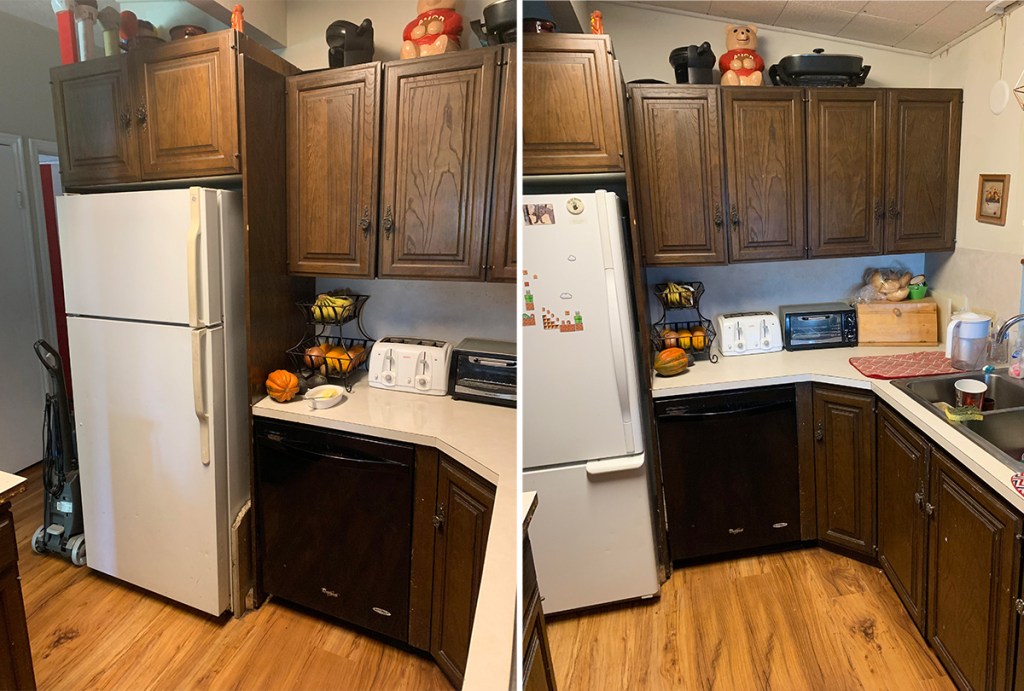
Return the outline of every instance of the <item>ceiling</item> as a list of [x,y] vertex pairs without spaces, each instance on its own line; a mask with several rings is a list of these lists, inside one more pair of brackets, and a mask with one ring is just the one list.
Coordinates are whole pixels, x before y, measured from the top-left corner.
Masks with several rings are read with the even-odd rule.
[[56,30],[56,23],[54,13],[49,0],[0,0],[0,12],[10,15]]
[[997,18],[998,14],[985,12],[993,0],[837,0],[829,1],[809,0],[706,0],[702,1],[660,1],[635,3],[654,9],[678,11],[764,26],[771,26],[830,36],[930,55],[935,53],[964,38]]

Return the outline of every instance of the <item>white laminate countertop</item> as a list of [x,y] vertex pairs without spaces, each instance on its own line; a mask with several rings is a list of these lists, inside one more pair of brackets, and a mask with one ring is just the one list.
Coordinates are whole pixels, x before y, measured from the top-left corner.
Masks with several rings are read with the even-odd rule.
[[682,374],[674,377],[653,376],[652,382],[654,398],[810,381],[870,390],[903,416],[933,442],[959,461],[977,477],[1020,511],[1024,513],[1024,498],[1011,485],[1012,470],[940,417],[899,389],[890,381],[865,377],[849,363],[849,358],[938,350],[942,348],[886,347],[873,346],[770,353],[719,358],[718,364],[699,362]]
[[8,472],[0,471],[0,502],[6,501],[13,496],[25,490],[24,484],[26,480],[25,478]]
[[333,407],[314,411],[302,399],[280,404],[267,397],[253,406],[253,415],[435,447],[497,486],[463,688],[469,690],[507,688],[514,654],[517,576],[517,476],[516,409],[456,400],[446,397],[381,390],[369,387],[364,378],[358,378],[346,400]]

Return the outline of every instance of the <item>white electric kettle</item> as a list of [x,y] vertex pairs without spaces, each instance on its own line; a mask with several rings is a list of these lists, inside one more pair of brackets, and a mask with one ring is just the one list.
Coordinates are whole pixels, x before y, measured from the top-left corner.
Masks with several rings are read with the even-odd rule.
[[946,333],[946,356],[950,358],[953,367],[962,370],[976,370],[982,367],[986,359],[989,334],[991,326],[991,318],[971,312],[963,312],[952,315]]

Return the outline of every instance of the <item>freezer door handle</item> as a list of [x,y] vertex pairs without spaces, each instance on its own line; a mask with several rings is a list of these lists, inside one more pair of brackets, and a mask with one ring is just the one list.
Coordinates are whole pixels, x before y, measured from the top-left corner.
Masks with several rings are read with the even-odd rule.
[[[611,271],[606,271],[607,288],[611,325],[611,339],[613,366],[617,395],[623,424],[633,422],[631,418],[630,400],[628,382],[628,369],[631,365],[627,362],[624,330],[629,319],[623,321],[624,315],[620,313],[620,306],[615,281],[615,274]],[[626,450],[631,453],[637,450],[631,435],[626,436]]]
[[203,465],[210,465],[210,435],[207,387],[206,386],[208,364],[213,356],[209,349],[209,336],[206,330],[197,330],[192,332],[193,380],[194,404],[195,413],[200,423],[200,452]]
[[590,461],[586,463],[586,471],[589,476],[601,475],[626,471],[634,470],[644,465],[644,454],[631,457],[597,461]]
[[191,196],[190,223],[187,248],[188,276],[189,324],[194,328],[206,326],[205,314],[200,318],[200,297],[202,288],[199,284],[203,273],[200,263],[202,259],[202,222],[201,207],[197,195],[194,191]]

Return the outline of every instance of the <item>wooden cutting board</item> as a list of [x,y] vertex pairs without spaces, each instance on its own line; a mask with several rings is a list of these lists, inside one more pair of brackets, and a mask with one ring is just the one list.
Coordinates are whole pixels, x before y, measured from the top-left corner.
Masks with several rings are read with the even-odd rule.
[[860,303],[856,305],[858,325],[858,345],[934,346],[938,344],[938,311],[936,301],[929,296],[918,300],[906,300],[894,303],[886,301],[880,302]]

